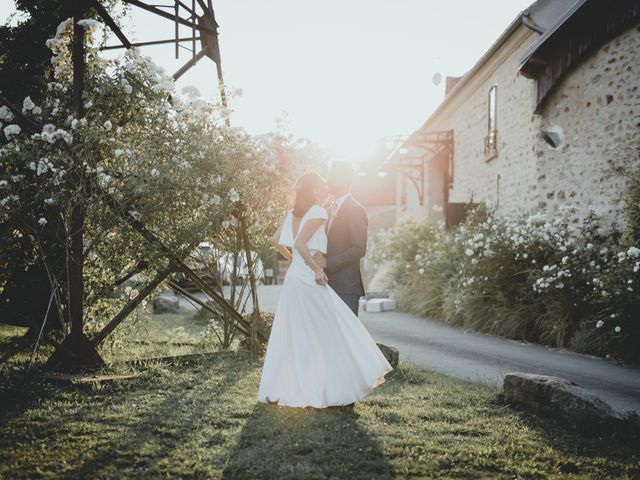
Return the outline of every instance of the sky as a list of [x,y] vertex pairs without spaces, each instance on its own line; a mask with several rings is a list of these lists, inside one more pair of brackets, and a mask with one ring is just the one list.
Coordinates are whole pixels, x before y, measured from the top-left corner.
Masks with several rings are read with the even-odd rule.
[[[330,152],[333,157],[357,162],[366,158],[384,137],[410,134],[423,123],[444,98],[444,76],[460,76],[470,69],[513,20],[532,0],[280,0],[214,0],[225,83],[244,92],[242,96],[232,99],[231,123],[257,135],[274,129],[278,123],[296,136],[308,138]],[[123,21],[123,29],[132,42],[173,38],[173,23],[133,7]],[[216,65],[206,57],[177,82],[178,90],[190,84],[197,88],[205,99],[217,100]],[[177,61],[173,44],[142,49],[170,74],[190,58],[191,53],[183,48]],[[0,21],[4,22],[13,9],[13,0],[0,0]],[[180,36],[190,36],[190,28],[182,27]],[[438,72],[443,79],[437,86],[432,80]],[[150,3],[172,5],[172,0],[158,0]]]

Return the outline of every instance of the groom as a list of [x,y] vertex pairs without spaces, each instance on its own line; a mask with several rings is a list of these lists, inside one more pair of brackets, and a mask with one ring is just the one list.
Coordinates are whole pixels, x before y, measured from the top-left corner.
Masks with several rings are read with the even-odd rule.
[[327,275],[329,284],[345,303],[349,306],[356,316],[358,316],[359,298],[365,294],[360,268],[360,259],[366,254],[368,218],[364,208],[351,194],[351,189],[356,173],[352,164],[344,161],[333,161],[327,179],[329,192],[335,199],[329,210],[329,218],[326,224],[328,240],[327,254],[325,259],[321,254],[317,254],[316,260],[320,266],[324,268]]

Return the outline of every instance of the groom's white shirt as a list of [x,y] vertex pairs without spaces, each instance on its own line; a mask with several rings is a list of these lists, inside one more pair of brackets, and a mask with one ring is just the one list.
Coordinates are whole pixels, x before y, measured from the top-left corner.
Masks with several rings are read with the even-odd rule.
[[332,215],[336,215],[339,210],[346,199],[350,197],[352,195],[351,192],[347,192],[347,193],[343,195],[336,199],[335,200],[332,206],[331,211]]
[[348,192],[334,200],[333,204],[329,210],[329,220],[327,224],[327,231],[331,225],[344,201],[351,196],[351,192]]

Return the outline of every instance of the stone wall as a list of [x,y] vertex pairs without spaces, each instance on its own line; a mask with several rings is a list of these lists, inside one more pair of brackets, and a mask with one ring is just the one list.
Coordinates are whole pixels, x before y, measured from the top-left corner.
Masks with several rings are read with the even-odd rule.
[[[500,214],[531,213],[544,209],[556,210],[563,205],[577,207],[576,222],[585,217],[591,206],[611,223],[621,223],[622,194],[625,188],[625,179],[613,174],[613,167],[630,160],[638,160],[640,144],[640,26],[632,27],[605,44],[561,78],[538,111],[534,112],[535,82],[518,73],[520,55],[538,36],[521,25],[509,38],[458,90],[453,92],[423,126],[427,131],[454,130],[454,183],[449,195],[450,203],[489,202]],[[412,187],[408,188],[406,205],[402,210],[415,218],[432,214],[432,204],[441,204],[442,196],[438,181],[427,178],[425,182],[425,206],[419,206]],[[489,89],[497,84],[497,155],[490,159],[484,157],[484,139],[487,134]]]
[[621,195],[625,187],[624,179],[611,174],[612,167],[626,161],[638,159],[640,144],[640,26],[636,26],[618,36],[601,47],[561,79],[539,110],[541,130],[557,134],[551,141],[559,139],[561,143],[556,147],[550,146],[539,133],[535,138],[536,171],[535,176],[535,205],[540,208],[556,209],[563,205],[570,205],[578,208],[580,218],[587,214],[590,205],[612,223],[622,219],[620,211],[623,205]]
[[[518,73],[518,59],[523,50],[538,36],[522,25],[494,55],[455,96],[446,107],[427,122],[429,131],[454,129],[454,178],[453,187],[450,191],[450,202],[487,202],[498,207],[498,213],[530,212],[535,204],[536,164],[533,145],[540,121],[533,113],[534,83]],[[497,155],[490,159],[485,158],[484,139],[487,134],[489,89],[497,84]]]

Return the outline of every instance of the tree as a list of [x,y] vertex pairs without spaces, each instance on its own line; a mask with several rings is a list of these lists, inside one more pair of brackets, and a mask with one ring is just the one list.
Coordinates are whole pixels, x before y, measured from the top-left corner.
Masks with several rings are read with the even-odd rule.
[[[294,174],[309,163],[299,154],[313,149],[280,134],[254,139],[239,128],[228,128],[223,121],[227,111],[205,103],[191,93],[185,100],[176,95],[174,85],[164,72],[135,50],[129,50],[122,59],[106,60],[100,57],[92,39],[98,23],[88,18],[77,22],[86,32],[87,51],[81,117],[74,116],[72,46],[75,24],[68,18],[57,27],[55,36],[44,43],[53,53],[48,71],[44,73],[46,89],[37,102],[28,94],[12,110],[4,106],[0,112],[6,144],[0,148],[0,225],[15,249],[31,246],[29,261],[43,267],[64,338],[61,349],[96,360],[85,334],[99,330],[130,300],[118,286],[121,279],[143,264],[148,279],[160,278],[176,266],[171,263],[187,254],[200,240],[236,235],[240,217],[250,240],[262,244],[279,216]],[[70,272],[73,267],[73,237],[82,228],[82,322],[73,324]],[[2,298],[10,303],[15,290],[9,289],[11,274],[25,264],[21,257],[6,256],[1,260]],[[148,231],[155,232],[163,244],[161,249],[142,238],[130,219],[141,220]],[[82,209],[82,222],[79,227],[74,213]],[[177,255],[168,261],[167,250]]]

